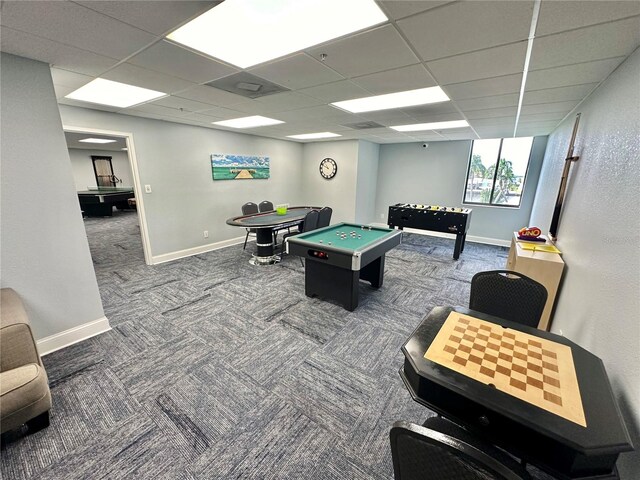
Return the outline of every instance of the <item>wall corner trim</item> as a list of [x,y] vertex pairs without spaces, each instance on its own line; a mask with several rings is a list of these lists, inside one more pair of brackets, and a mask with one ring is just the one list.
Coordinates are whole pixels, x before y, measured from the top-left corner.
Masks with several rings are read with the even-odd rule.
[[[209,244],[191,248],[154,256],[151,259],[151,264],[154,265],[163,263],[211,251],[242,243],[244,244],[245,236],[242,236]],[[255,240],[253,238],[250,242]]]
[[41,339],[36,342],[40,355],[43,356],[92,337],[111,330],[111,326],[107,317],[103,317]]

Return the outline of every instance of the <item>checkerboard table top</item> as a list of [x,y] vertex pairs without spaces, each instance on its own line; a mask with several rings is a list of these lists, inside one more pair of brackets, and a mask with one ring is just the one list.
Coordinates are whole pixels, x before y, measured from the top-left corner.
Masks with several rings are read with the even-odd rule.
[[571,349],[567,346],[454,311],[450,314],[425,354],[425,358],[522,400],[582,426],[587,427]]

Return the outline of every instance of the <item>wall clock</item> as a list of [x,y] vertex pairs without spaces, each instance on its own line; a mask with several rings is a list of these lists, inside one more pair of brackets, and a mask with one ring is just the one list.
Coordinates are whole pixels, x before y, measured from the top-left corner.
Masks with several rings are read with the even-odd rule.
[[327,179],[331,179],[336,175],[337,171],[337,164],[334,159],[330,158],[324,158],[320,163],[319,169],[321,176]]

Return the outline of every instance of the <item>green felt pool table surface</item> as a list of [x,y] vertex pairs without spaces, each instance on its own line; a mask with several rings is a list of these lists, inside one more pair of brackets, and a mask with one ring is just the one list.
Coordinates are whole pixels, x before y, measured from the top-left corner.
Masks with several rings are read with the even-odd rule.
[[[319,246],[329,246],[353,251],[365,249],[372,244],[390,234],[395,232],[395,230],[378,227],[371,227],[370,231],[366,226],[364,230],[361,224],[341,223],[298,235],[294,238],[315,243]],[[337,232],[342,232],[346,233],[346,238],[342,239]],[[352,238],[350,234],[353,230],[356,234],[356,238]],[[358,234],[362,238],[357,238]]]

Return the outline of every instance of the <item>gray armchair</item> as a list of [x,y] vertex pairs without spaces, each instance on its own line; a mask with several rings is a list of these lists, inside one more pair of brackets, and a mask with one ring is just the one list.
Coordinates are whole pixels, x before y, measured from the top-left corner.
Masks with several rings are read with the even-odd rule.
[[51,398],[47,376],[36,347],[27,315],[20,297],[12,288],[1,288],[0,309],[0,434],[26,424],[30,434],[49,425],[49,411],[51,407]]

